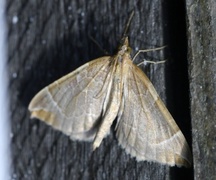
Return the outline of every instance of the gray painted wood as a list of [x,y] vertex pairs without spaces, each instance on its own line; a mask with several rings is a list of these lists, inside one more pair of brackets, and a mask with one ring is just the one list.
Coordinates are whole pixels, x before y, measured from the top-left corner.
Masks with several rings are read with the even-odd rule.
[[99,57],[104,54],[88,36],[92,36],[104,49],[112,54],[116,51],[126,22],[131,10],[135,9],[135,15],[129,31],[130,43],[134,54],[136,49],[146,49],[166,45],[170,46],[162,53],[152,52],[146,55],[141,55],[137,60],[148,59],[158,60],[169,59],[166,64],[156,65],[148,65],[143,69],[150,78],[164,101],[167,102],[168,107],[190,143],[190,125],[187,71],[186,64],[186,43],[184,35],[185,29],[181,35],[181,21],[186,15],[180,11],[184,8],[183,4],[176,5],[172,2],[166,3],[160,0],[152,1],[131,0],[127,1],[102,1],[98,0],[80,1],[71,0],[43,1],[24,0],[20,1],[9,0],[7,4],[7,17],[9,29],[8,38],[9,44],[8,67],[10,78],[10,91],[12,136],[13,172],[12,179],[59,179],[159,179],[192,179],[192,169],[179,168],[175,167],[171,168],[156,163],[142,162],[138,163],[120,148],[113,132],[103,142],[95,152],[91,152],[91,143],[79,142],[73,142],[68,137],[35,119],[31,121],[27,107],[31,99],[40,89],[92,59]]
[[188,36],[188,56],[190,87],[191,109],[192,131],[193,140],[194,174],[194,178],[198,180],[201,179],[207,179],[211,180],[216,179],[216,109],[216,18],[215,20],[216,14],[215,8],[216,6],[216,2],[212,0],[202,1],[187,0],[187,18],[188,26],[187,24]]

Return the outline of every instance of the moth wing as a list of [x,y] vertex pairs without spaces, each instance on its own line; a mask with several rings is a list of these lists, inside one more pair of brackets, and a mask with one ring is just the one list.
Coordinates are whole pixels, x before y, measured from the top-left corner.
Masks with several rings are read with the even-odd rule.
[[[101,93],[101,89],[106,89],[104,82],[105,82],[109,72],[109,62],[110,57],[108,56],[106,57],[102,57],[85,64],[76,70],[54,82],[40,91],[32,100],[29,105],[29,109],[31,113],[31,117],[37,118],[52,126],[56,129],[61,131],[67,135],[70,135],[70,139],[92,141],[98,128],[99,122],[106,93]],[[100,92],[100,96],[97,96]]]
[[189,148],[185,138],[179,128],[163,103],[157,93],[149,79],[146,76],[138,67],[132,64],[129,68],[127,82],[124,86],[123,99],[123,105],[117,125],[117,130],[116,134],[120,145],[125,149],[127,153],[134,157],[138,160],[145,160],[150,161],[159,162],[163,164],[167,164],[173,166],[176,164],[178,166],[184,166],[189,167],[191,164],[191,156]]

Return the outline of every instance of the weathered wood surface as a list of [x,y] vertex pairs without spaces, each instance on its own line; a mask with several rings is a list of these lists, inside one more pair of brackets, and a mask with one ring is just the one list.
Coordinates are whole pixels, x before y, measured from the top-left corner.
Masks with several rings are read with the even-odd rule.
[[193,143],[194,171],[194,178],[198,180],[203,179],[213,180],[216,179],[216,18],[215,20],[216,14],[216,1],[212,0],[202,1],[187,0],[187,17],[188,27],[187,25],[188,33],[188,52],[190,88],[192,129]]
[[162,53],[151,52],[145,56],[140,56],[138,60],[144,58],[153,60],[169,59],[166,64],[154,65],[148,65],[145,70],[161,96],[167,103],[168,107],[185,135],[190,144],[190,124],[186,50],[185,17],[184,4],[171,1],[167,4],[159,0],[153,1],[149,0],[109,1],[92,0],[86,1],[73,1],[59,0],[55,1],[9,0],[7,4],[7,14],[9,30],[8,36],[9,44],[9,51],[8,66],[10,77],[11,122],[13,135],[12,140],[13,167],[14,171],[11,178],[16,179],[95,179],[193,179],[193,168],[189,169],[176,167],[170,168],[156,163],[142,162],[138,163],[119,147],[113,133],[104,140],[102,144],[95,152],[91,152],[91,143],[79,142],[74,142],[61,133],[54,130],[38,120],[30,120],[27,108],[32,97],[42,88],[58,78],[92,59],[104,55],[88,36],[92,36],[104,49],[113,54],[117,48],[127,19],[131,10],[135,9],[135,16],[129,31],[130,43],[133,55],[136,49],[144,49],[166,45],[170,46]]

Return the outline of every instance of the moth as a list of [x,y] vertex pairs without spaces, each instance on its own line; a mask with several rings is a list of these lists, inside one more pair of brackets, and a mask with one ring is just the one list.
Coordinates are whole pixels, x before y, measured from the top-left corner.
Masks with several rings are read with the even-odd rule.
[[93,141],[93,149],[98,148],[104,137],[108,135],[114,120],[116,119],[115,133],[119,143],[124,150],[138,161],[151,161],[172,166],[176,165],[188,167],[191,166],[191,154],[185,138],[169,112],[160,98],[152,84],[148,78],[140,68],[133,63],[130,54],[130,49],[127,35],[125,36],[119,49],[116,55],[112,56],[105,56],[91,61],[83,65],[74,71],[64,76],[41,90],[31,101],[28,108],[31,113],[31,118],[37,118],[41,120],[67,135],[73,140],[88,141]]

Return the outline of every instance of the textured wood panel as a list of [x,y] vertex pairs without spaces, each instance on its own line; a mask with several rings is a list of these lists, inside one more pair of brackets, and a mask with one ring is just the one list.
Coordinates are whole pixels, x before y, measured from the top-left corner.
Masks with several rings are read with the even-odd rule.
[[32,97],[42,88],[58,78],[92,59],[99,57],[104,54],[88,36],[92,36],[100,45],[104,49],[112,54],[116,51],[126,22],[131,10],[135,9],[135,15],[129,31],[129,38],[133,55],[137,49],[146,49],[166,45],[170,46],[162,53],[153,52],[140,56],[137,61],[144,59],[157,60],[169,59],[166,64],[154,65],[147,65],[144,69],[152,81],[164,101],[166,101],[171,112],[190,143],[190,125],[187,72],[186,62],[186,44],[185,29],[180,29],[185,22],[184,4],[177,2],[178,6],[172,1],[166,3],[160,0],[150,1],[133,0],[125,1],[109,1],[91,0],[87,1],[63,0],[50,1],[38,0],[8,0],[6,10],[9,29],[8,37],[9,43],[9,53],[8,64],[10,79],[11,122],[13,135],[12,140],[13,166],[14,172],[11,178],[18,179],[123,179],[175,179],[192,178],[192,169],[178,168],[171,168],[155,163],[142,162],[138,163],[119,147],[113,133],[105,139],[100,147],[95,152],[91,153],[91,143],[79,142],[73,142],[68,137],[37,120],[30,120],[27,108]]
[[198,180],[201,179],[207,179],[211,180],[216,179],[216,109],[216,37],[216,10],[215,12],[216,2],[212,0],[202,1],[197,1],[189,0],[187,1],[188,43],[188,52],[190,88],[191,108],[192,131],[193,143],[192,142],[194,158],[194,178]]

